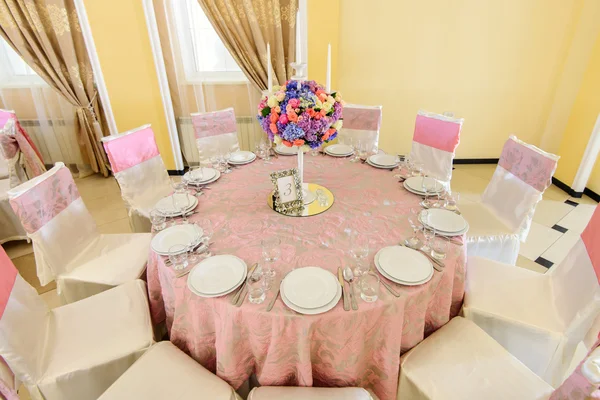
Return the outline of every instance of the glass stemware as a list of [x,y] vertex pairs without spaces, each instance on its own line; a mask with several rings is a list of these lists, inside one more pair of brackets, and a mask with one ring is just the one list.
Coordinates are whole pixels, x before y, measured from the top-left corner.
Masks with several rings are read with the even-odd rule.
[[359,278],[360,295],[363,301],[368,302],[373,302],[377,301],[379,294],[380,280],[378,275],[372,272],[368,272],[364,274]]
[[201,228],[196,224],[192,224],[193,230],[188,247],[189,256],[189,260],[193,265],[200,259],[199,255],[195,252],[195,248],[201,243],[203,239],[202,232]]
[[272,279],[276,276],[276,272],[273,266],[276,261],[280,258],[281,254],[281,240],[276,237],[262,239],[261,243],[263,259],[265,263],[265,268],[262,270],[265,276]]
[[458,209],[458,204],[460,197],[460,193],[458,192],[454,192],[448,191],[446,194],[444,208],[451,211],[457,211]]
[[169,259],[174,270],[181,270],[187,268],[189,264],[188,261],[188,252],[187,254],[188,249],[186,245],[177,244],[170,247],[168,251]]
[[356,276],[360,276],[369,270],[368,265],[365,265],[364,260],[368,257],[369,253],[369,241],[368,237],[357,232],[353,232],[350,237],[350,255],[357,260],[355,268],[353,272]]
[[166,217],[163,213],[156,209],[154,209],[150,211],[150,218],[154,231],[160,231],[166,228]]
[[224,167],[225,168],[224,173],[227,174],[231,173],[232,171],[230,163],[229,163],[231,159],[231,154],[230,152],[226,152],[222,155],[222,159]]
[[190,207],[190,197],[185,189],[182,194],[178,192],[172,196],[174,208],[179,214],[180,212],[183,219],[182,224],[188,224],[187,217],[187,213]]
[[441,260],[445,259],[448,250],[449,244],[447,240],[442,237],[437,235],[437,232],[434,232],[435,236],[431,244],[431,256],[437,260]]
[[413,230],[413,236],[410,238],[405,240],[405,244],[409,247],[414,248],[420,248],[421,242],[418,236],[418,232],[422,229],[422,225],[419,220],[419,212],[422,211],[418,208],[411,208],[410,212],[407,218],[409,223]]
[[270,161],[270,154],[271,146],[270,142],[266,141],[261,141],[260,147],[263,152],[264,152],[264,156],[263,158],[266,162]]
[[360,160],[359,155],[360,150],[361,146],[361,141],[356,138],[353,137],[348,139],[349,143],[353,150],[353,155],[350,159],[350,162],[355,163],[359,161]]
[[423,174],[423,164],[421,163],[416,162],[412,161],[410,164],[410,175],[413,176],[422,176]]
[[248,298],[251,303],[256,304],[260,304],[264,301],[266,297],[265,290],[265,277],[259,272],[255,271],[248,279]]
[[422,182],[422,189],[424,193],[424,200],[419,204],[425,208],[431,208],[432,204],[428,196],[435,194],[436,190],[436,185],[437,181],[434,179],[424,175]]

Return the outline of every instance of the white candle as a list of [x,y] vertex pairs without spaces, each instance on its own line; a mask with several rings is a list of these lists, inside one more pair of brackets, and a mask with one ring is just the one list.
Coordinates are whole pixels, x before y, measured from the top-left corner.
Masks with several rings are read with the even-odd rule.
[[270,45],[268,42],[267,47],[267,54],[268,74],[268,92],[272,94],[272,73],[271,58]]
[[331,94],[331,44],[328,44],[327,62],[326,79],[326,91]]
[[296,63],[302,63],[302,36],[300,18],[300,12],[298,9],[296,17],[296,52],[295,56],[296,60],[295,59]]

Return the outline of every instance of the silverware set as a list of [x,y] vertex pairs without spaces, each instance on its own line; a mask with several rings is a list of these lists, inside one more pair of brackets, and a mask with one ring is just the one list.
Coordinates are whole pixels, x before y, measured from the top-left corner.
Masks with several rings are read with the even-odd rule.
[[349,300],[350,300],[346,291],[346,288],[344,284],[343,272],[341,267],[338,267],[338,280],[340,285],[342,289],[343,307],[345,311],[349,311],[350,309],[350,305]]
[[349,295],[351,303],[351,306],[353,310],[358,310],[358,305],[357,303],[353,285],[354,281],[354,275],[350,267],[345,267],[343,270],[343,277],[346,282],[348,282],[349,288]]

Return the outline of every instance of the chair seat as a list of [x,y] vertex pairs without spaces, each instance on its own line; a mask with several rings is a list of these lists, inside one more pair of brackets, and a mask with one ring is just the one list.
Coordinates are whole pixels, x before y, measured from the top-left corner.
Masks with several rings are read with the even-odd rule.
[[375,400],[367,390],[360,388],[326,388],[304,387],[260,387],[252,390],[248,396],[248,400]]
[[153,344],[153,334],[145,283],[139,279],[71,304],[51,310],[50,327],[46,347],[46,352],[42,366],[42,376],[38,383],[39,390],[48,398],[66,398],[67,392],[74,399],[95,399],[103,392],[138,358]]
[[128,400],[132,399],[157,400],[167,399],[172,400],[202,399],[221,400],[235,400],[239,398],[233,389],[225,382],[201,366],[171,343],[167,341],[158,343],[149,350],[130,368],[101,396],[98,400]]
[[399,386],[398,399],[409,399],[413,400],[426,399],[462,400],[467,399],[506,400],[529,400],[548,399],[554,389],[532,372],[472,322],[460,317],[456,317],[417,346],[403,357],[400,369],[401,373]]
[[469,230],[467,233],[467,253],[470,255],[480,256],[513,265],[516,263],[520,247],[520,240],[517,234],[512,231],[509,227],[488,208],[482,203],[466,203],[460,205],[460,209],[463,216],[469,223]]

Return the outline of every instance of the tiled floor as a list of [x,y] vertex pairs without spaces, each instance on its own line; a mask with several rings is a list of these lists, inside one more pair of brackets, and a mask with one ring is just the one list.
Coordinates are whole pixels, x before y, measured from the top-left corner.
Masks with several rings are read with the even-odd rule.
[[[561,261],[573,245],[588,222],[597,203],[586,196],[581,199],[570,198],[568,194],[553,185],[544,194],[542,202],[538,205],[527,242],[522,245],[517,265],[543,274],[548,270],[543,264],[550,265]],[[121,198],[118,186],[114,178],[104,178],[94,175],[76,181],[80,194],[95,220],[101,233],[125,233],[130,232],[126,211]],[[477,201],[488,183],[495,169],[496,165],[457,165],[454,171],[452,184],[453,190],[461,193],[461,201]],[[35,261],[31,245],[25,242],[13,242],[3,245],[24,278],[38,289],[42,297],[51,308],[60,306],[54,283],[41,288],[35,272]],[[20,390],[21,399],[30,399],[25,390]],[[567,199],[577,205],[566,204]]]

